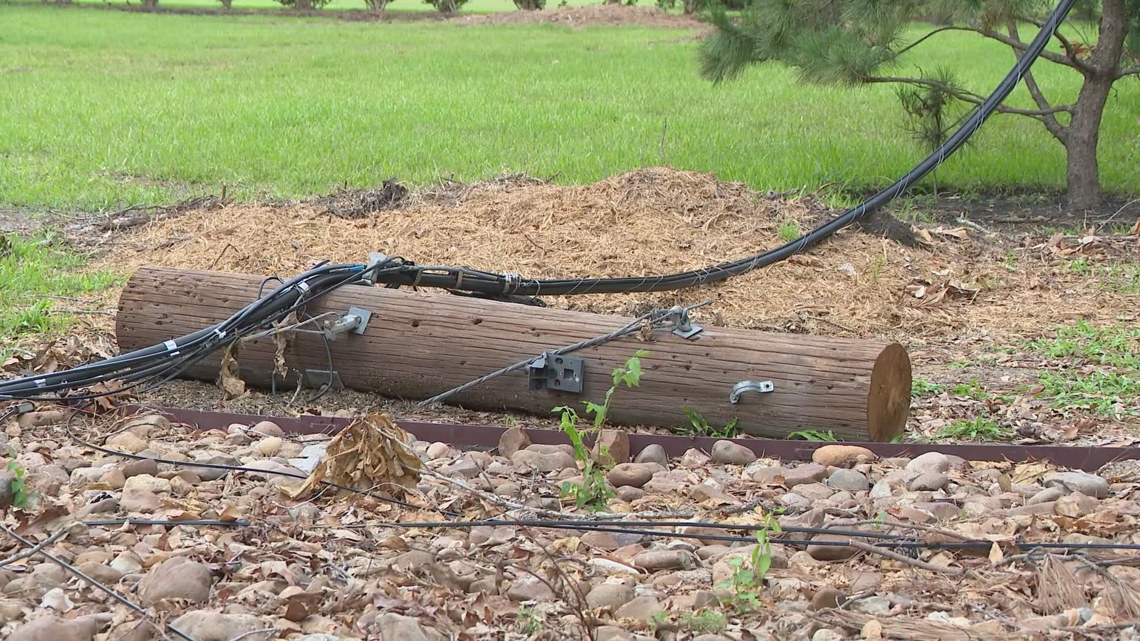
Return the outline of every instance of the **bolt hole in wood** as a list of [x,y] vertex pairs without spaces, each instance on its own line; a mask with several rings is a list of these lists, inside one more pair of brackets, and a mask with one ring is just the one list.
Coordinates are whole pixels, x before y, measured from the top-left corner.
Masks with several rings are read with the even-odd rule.
[[475,325],[479,325],[484,322],[482,318],[475,318],[473,319],[472,320],[472,324]]
[[414,328],[418,328],[420,325],[420,321],[418,320],[412,320],[410,325]]

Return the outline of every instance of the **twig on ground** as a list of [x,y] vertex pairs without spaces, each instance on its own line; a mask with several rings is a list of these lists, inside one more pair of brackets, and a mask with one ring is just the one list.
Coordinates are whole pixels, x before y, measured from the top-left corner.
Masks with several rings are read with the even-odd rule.
[[[109,596],[116,601],[134,611],[155,628],[164,638],[168,638],[162,625],[154,621],[152,617],[147,610],[122,596],[112,589],[88,575],[69,563],[39,548],[36,552]],[[0,524],[0,530],[29,548],[33,548],[37,545],[21,536],[7,526]],[[165,628],[186,641],[196,641],[168,623]]]
[[275,633],[279,630],[273,627],[253,630],[240,634],[228,640],[231,641],[241,641],[252,636],[259,634]]
[[852,539],[848,539],[847,544],[856,549],[868,553],[884,557],[893,560],[921,569],[937,573],[961,576],[968,572],[964,569],[960,569],[937,566],[920,560],[911,558],[884,548],[876,546]]
[[33,556],[45,548],[51,545],[58,540],[66,536],[69,531],[65,528],[58,531],[47,538],[31,547],[0,561],[0,568],[4,567],[11,564],[26,558]]
[[[475,488],[460,480],[443,475],[425,467],[419,471],[423,475],[440,480],[477,496],[482,499],[506,509],[530,513],[565,520],[574,516],[563,512],[537,507],[527,506],[498,495]],[[589,518],[578,519],[584,522],[630,519],[672,519],[691,518],[694,513],[690,512],[671,512],[667,513],[659,512],[631,513],[599,513],[591,514]]]
[[906,523],[898,521],[888,520],[865,520],[851,523],[852,526],[871,525],[881,525],[893,527],[913,529],[941,535],[963,541],[972,541],[972,538],[953,531],[938,528],[931,526],[915,523]]

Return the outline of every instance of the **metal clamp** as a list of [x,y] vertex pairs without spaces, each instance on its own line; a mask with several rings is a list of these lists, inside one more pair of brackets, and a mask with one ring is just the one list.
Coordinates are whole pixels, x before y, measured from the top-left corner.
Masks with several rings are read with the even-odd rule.
[[532,362],[527,366],[529,376],[528,385],[531,390],[547,389],[575,393],[581,393],[583,389],[583,363],[582,358],[559,355],[547,352]]
[[774,386],[773,382],[769,380],[763,381],[754,381],[746,380],[738,383],[733,387],[729,397],[729,402],[733,404],[737,404],[741,396],[746,392],[769,393],[774,392]]
[[322,327],[322,332],[328,340],[333,341],[339,335],[350,331],[359,335],[363,335],[371,317],[371,313],[367,310],[359,307],[349,307],[348,312],[330,323],[325,323]]
[[685,307],[678,305],[670,309],[666,318],[674,324],[673,333],[687,339],[691,339],[698,334],[703,331],[703,327],[692,323],[687,310]]
[[[374,268],[390,258],[385,254],[381,252],[369,252],[367,268]],[[368,286],[373,286],[377,284],[377,280],[375,270],[369,269],[368,273],[360,279],[360,284]]]

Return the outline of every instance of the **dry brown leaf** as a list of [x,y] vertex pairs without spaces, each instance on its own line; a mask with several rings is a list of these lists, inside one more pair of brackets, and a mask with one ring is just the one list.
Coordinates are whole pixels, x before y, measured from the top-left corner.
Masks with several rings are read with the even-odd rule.
[[237,508],[232,504],[227,504],[223,509],[219,515],[219,520],[225,522],[233,522],[237,520],[240,515]]
[[[292,334],[279,331],[273,335],[273,340],[275,348],[274,363],[274,374],[284,378],[288,378],[288,368],[285,359],[285,352],[289,345]],[[274,326],[278,329],[293,325],[298,321],[296,312],[291,312],[287,317]]]
[[1138,218],[1136,222],[1132,227],[1129,233],[1134,236],[1140,236],[1140,218]]
[[411,448],[411,437],[383,414],[373,414],[358,419],[339,432],[328,444],[325,456],[300,486],[287,492],[295,499],[317,490],[326,481],[360,490],[373,490],[398,498],[417,485],[422,462]]
[[970,237],[968,231],[965,227],[947,228],[939,227],[933,230],[933,233],[938,235],[956,238],[960,240],[968,240]]
[[1004,554],[996,541],[992,543],[988,557],[991,564],[995,564],[1000,563],[1004,558]]
[[224,394],[227,401],[242,396],[246,393],[246,385],[239,375],[239,369],[236,361],[237,343],[232,343],[226,347],[223,353],[217,384]]

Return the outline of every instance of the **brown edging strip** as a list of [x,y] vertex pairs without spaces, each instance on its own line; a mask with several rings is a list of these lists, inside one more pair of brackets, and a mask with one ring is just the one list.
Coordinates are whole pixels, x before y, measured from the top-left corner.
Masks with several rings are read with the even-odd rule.
[[[1113,460],[1140,459],[1140,448],[1132,447],[936,444],[895,444],[871,442],[844,442],[841,444],[865,447],[881,457],[913,457],[928,452],[938,452],[973,461],[1006,461],[1015,462],[1044,461],[1068,468],[1095,471]],[[272,420],[288,433],[301,434],[334,433],[350,423],[351,419],[321,416],[289,417],[253,415],[163,407],[131,406],[124,409],[129,413],[160,413],[176,422],[204,429],[225,429],[232,423],[252,424],[262,420]],[[631,449],[636,452],[651,444],[660,444],[671,457],[680,456],[691,447],[708,452],[717,440],[729,440],[749,448],[758,456],[800,461],[810,460],[813,452],[824,443],[801,441],[747,438],[725,439],[647,434],[629,434]],[[447,443],[457,447],[494,449],[507,428],[492,426],[421,422],[396,419],[397,424],[420,440]],[[533,443],[560,444],[569,442],[564,434],[556,429],[526,429]]]

